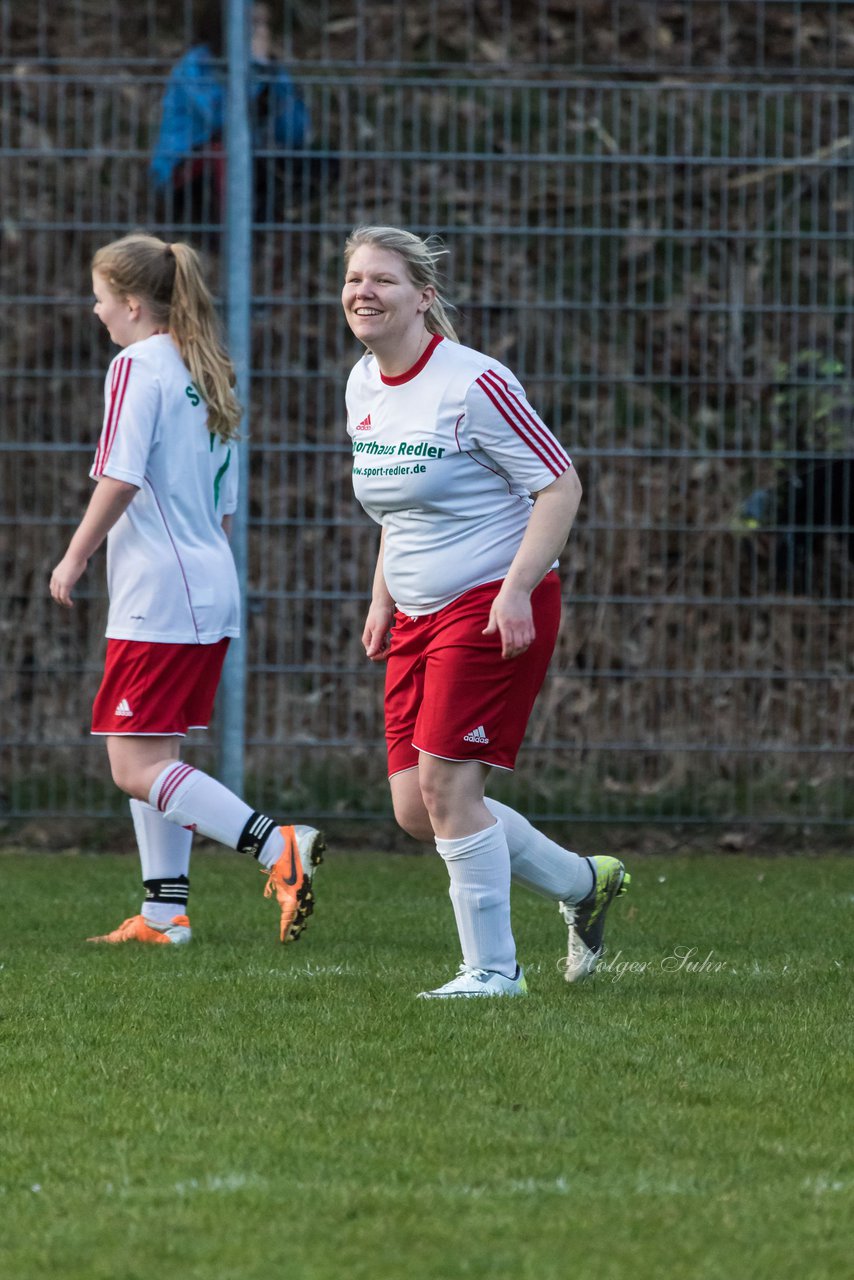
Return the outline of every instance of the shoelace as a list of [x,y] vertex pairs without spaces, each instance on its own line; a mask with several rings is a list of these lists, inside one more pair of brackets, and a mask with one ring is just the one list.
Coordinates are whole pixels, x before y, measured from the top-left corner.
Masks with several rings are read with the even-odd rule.
[[454,982],[467,977],[481,977],[485,978],[489,976],[489,971],[482,968],[467,966],[463,963],[459,968],[457,973],[451,981]]
[[139,915],[127,918],[113,932],[120,933],[124,932],[129,926],[133,926],[137,920],[143,918]]

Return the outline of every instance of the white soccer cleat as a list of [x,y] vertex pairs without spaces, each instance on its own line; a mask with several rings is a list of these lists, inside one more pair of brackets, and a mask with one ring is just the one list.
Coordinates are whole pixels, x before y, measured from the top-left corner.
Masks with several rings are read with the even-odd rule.
[[454,978],[439,988],[419,993],[419,998],[430,999],[445,999],[527,995],[528,989],[522,968],[518,965],[516,976],[511,979],[498,972],[468,966],[463,964]]

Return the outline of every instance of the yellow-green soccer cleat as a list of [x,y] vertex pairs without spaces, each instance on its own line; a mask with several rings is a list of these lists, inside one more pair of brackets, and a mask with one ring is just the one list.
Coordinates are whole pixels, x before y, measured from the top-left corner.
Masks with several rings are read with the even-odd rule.
[[568,928],[568,949],[564,969],[565,980],[570,983],[582,981],[592,975],[605,950],[603,939],[606,913],[613,900],[626,892],[631,880],[622,862],[611,856],[596,856],[586,858],[594,874],[594,886],[589,895],[579,903],[560,902],[559,907]]

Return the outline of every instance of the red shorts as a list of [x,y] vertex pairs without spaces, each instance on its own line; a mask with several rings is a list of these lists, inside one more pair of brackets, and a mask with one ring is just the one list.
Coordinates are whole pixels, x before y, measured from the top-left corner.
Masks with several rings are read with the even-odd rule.
[[419,752],[454,761],[477,760],[491,766],[512,770],[555,645],[560,621],[561,593],[557,574],[550,571],[531,596],[536,638],[528,650],[517,658],[503,659],[499,634],[481,635],[502,581],[494,581],[472,589],[438,612],[413,619],[396,612],[386,673],[385,712],[389,776],[417,766]]
[[91,733],[100,735],[184,736],[189,728],[207,728],[230,639],[225,638],[213,644],[199,645],[108,639],[104,676],[93,705]]

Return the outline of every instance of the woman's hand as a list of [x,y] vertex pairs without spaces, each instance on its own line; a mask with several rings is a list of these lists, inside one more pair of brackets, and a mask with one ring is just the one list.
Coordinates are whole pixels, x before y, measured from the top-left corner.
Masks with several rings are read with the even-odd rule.
[[50,594],[55,601],[67,609],[73,607],[71,591],[86,570],[89,560],[139,491],[138,486],[103,475],[98,480],[83,519],[72,537],[63,558],[53,571],[50,581]]
[[575,471],[570,467],[558,478],[534,495],[534,503],[527,529],[502,585],[493,603],[484,636],[498,631],[501,639],[503,659],[517,657],[528,649],[536,637],[530,601],[532,592],[545,576],[564,546],[580,502],[581,486]]
[[532,614],[530,594],[522,589],[510,587],[505,580],[491,607],[488,624],[482,634],[487,635],[498,632],[502,643],[502,657],[506,659],[517,657],[529,648],[535,637],[535,629]]
[[53,571],[50,581],[50,594],[55,601],[62,606],[71,609],[73,605],[71,594],[72,590],[87,568],[88,561],[68,551],[62,560]]
[[367,615],[362,636],[362,641],[368,658],[376,663],[388,659],[391,644],[391,626],[394,610],[393,605],[385,602],[372,602]]

